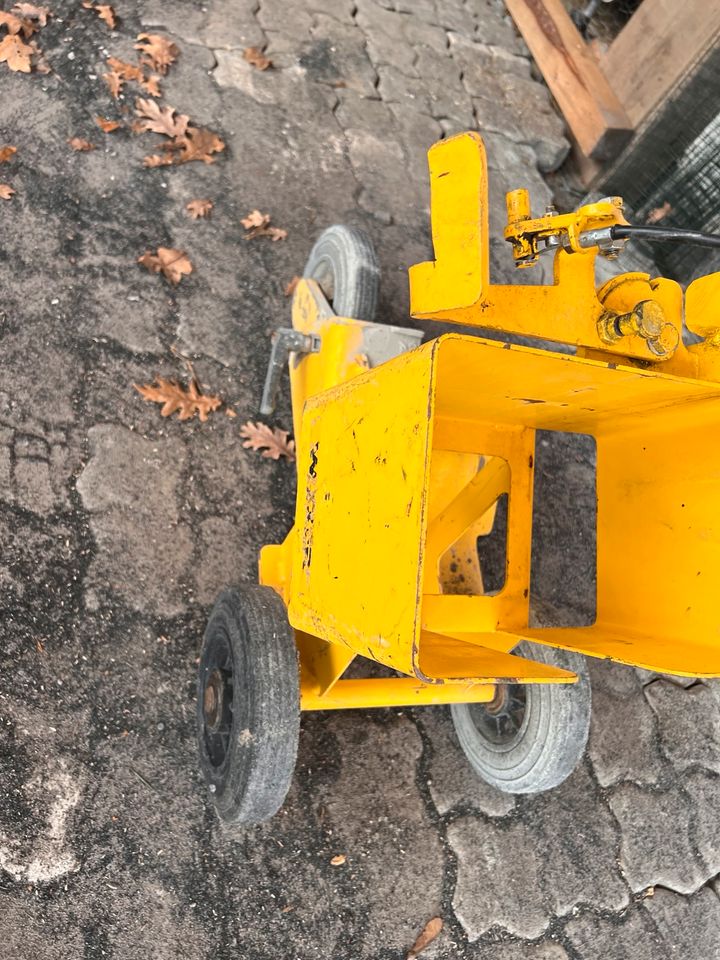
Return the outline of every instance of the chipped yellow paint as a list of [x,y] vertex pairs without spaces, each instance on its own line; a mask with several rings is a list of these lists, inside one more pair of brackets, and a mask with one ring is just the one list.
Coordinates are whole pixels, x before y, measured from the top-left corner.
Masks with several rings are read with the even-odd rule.
[[[595,247],[582,246],[581,233],[622,219],[618,201],[591,206],[566,217],[530,219],[529,198],[521,191],[508,196],[508,236],[519,255],[533,256],[535,238],[548,239],[555,225],[567,239],[554,251],[554,285],[502,286],[489,283],[486,161],[480,137],[467,133],[430,149],[434,261],[410,268],[412,314],[574,345],[575,355],[455,334],[446,335],[369,370],[362,353],[364,322],[335,316],[313,280],[299,282],[293,304],[293,326],[322,338],[321,352],[290,360],[290,374],[299,463],[295,525],[283,544],[262,548],[259,579],[281,593],[298,640],[303,709],[485,701],[497,682],[572,683],[576,675],[510,653],[524,639],[663,672],[699,676],[720,675],[720,613],[714,589],[720,575],[720,446],[712,441],[720,427],[720,274],[694,282],[684,298],[677,283],[627,273],[594,290]],[[597,445],[597,618],[590,627],[530,627],[529,600],[535,434],[538,429],[593,435]],[[477,536],[491,531],[497,497],[508,494],[505,584],[495,595],[484,592],[474,548]],[[650,322],[661,318],[670,347],[662,357],[630,321],[611,325],[651,301]],[[403,676],[343,679],[344,671],[357,656],[385,665]],[[680,339],[684,309],[688,326],[705,340],[687,348]],[[467,576],[457,576],[457,562],[468,562]]]

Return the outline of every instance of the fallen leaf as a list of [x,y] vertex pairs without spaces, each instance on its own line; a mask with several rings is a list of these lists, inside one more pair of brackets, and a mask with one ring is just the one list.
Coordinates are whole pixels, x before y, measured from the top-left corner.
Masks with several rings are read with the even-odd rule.
[[411,948],[407,955],[406,960],[413,960],[434,941],[441,931],[443,927],[443,920],[439,917],[433,917],[425,926]]
[[144,76],[142,69],[138,65],[131,64],[111,56],[107,58],[107,63],[111,71],[119,75],[124,80],[141,82]]
[[20,17],[38,21],[40,26],[46,26],[48,17],[52,15],[49,8],[37,6],[30,3],[20,2],[13,6],[12,11]]
[[110,29],[116,29],[116,17],[115,12],[112,6],[103,4],[95,6],[95,10],[99,17],[107,24]]
[[133,383],[134,388],[148,401],[162,404],[161,415],[166,418],[178,410],[178,419],[183,421],[190,419],[197,413],[200,421],[205,422],[208,418],[208,414],[218,409],[222,402],[219,396],[203,394],[199,389],[197,382],[193,377],[186,390],[176,382],[156,376],[156,386],[149,384],[142,386]]
[[118,99],[119,96],[124,84],[122,77],[116,72],[113,71],[109,73],[103,74],[103,79],[107,85],[113,98]]
[[6,200],[10,200],[16,192],[13,188],[6,184],[0,183],[0,199]]
[[672,206],[668,201],[664,201],[661,206],[653,209],[649,212],[646,218],[646,224],[652,224],[657,223],[663,219],[672,212]]
[[178,285],[183,275],[189,275],[193,269],[192,265],[185,252],[171,248],[159,247],[156,255],[147,250],[137,261],[153,273],[161,273],[174,285]]
[[156,101],[138,98],[135,103],[135,115],[142,118],[135,126],[142,132],[155,132],[175,139],[184,137],[190,118],[186,115],[175,115],[177,111],[174,107],[168,106],[161,107]]
[[301,278],[295,274],[285,287],[284,292],[285,297],[289,297],[293,295],[296,288]]
[[95,145],[86,140],[79,137],[75,137],[68,140],[68,142],[72,149],[79,152],[87,152],[95,149]]
[[6,62],[9,68],[13,71],[17,72],[30,73],[32,68],[30,59],[33,52],[33,48],[24,43],[18,35],[6,35],[0,43],[0,62]]
[[158,155],[152,155],[144,157],[143,161],[143,165],[150,168],[162,166],[172,165],[175,161],[171,153],[164,156]]
[[287,231],[270,225],[271,218],[269,214],[263,214],[258,210],[254,210],[243,219],[241,219],[241,223],[248,231],[245,236],[246,241],[258,236],[269,236],[273,242],[287,238]]
[[0,10],[0,26],[5,25],[9,35],[17,35],[23,28],[24,24],[22,19],[10,13]]
[[226,407],[225,412],[227,417],[233,419],[237,418],[237,413],[231,408],[230,407]]
[[260,48],[256,47],[249,47],[243,50],[243,58],[252,66],[263,72],[273,65],[272,60],[266,57]]
[[330,864],[334,866],[338,866],[346,864],[346,857],[343,853],[335,856],[330,860]]
[[8,162],[13,155],[17,152],[17,148],[13,146],[7,146],[0,149],[0,163]]
[[193,219],[204,218],[208,217],[213,207],[213,201],[206,199],[194,199],[187,203],[186,208],[189,214]]
[[106,134],[114,131],[121,127],[121,123],[118,121],[106,119],[102,117],[98,116],[95,119],[97,124]]
[[225,144],[214,132],[203,128],[188,127],[185,136],[176,144],[179,151],[177,163],[185,163],[195,161],[201,161],[209,164],[214,162],[213,154],[225,150]]
[[144,90],[152,97],[161,97],[161,92],[159,84],[160,76],[155,74],[153,74],[148,77],[143,77],[140,83]]
[[281,457],[285,457],[290,461],[295,461],[295,444],[293,440],[288,440],[288,432],[279,428],[271,428],[267,425],[259,422],[255,423],[249,421],[240,428],[240,434],[244,438],[243,447],[262,451],[263,457],[277,460]]
[[135,47],[141,54],[141,62],[150,67],[162,76],[166,74],[170,65],[175,61],[179,53],[177,46],[165,37],[159,35],[142,33],[138,35]]

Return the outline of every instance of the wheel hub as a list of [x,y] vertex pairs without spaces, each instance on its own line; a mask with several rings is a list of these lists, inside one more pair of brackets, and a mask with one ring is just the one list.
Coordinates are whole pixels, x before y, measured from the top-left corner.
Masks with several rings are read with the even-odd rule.
[[213,731],[218,728],[223,711],[224,691],[225,686],[222,675],[218,669],[214,669],[208,678],[207,684],[204,691],[203,706],[206,725]]
[[470,710],[473,723],[478,731],[484,738],[497,745],[503,746],[508,745],[516,738],[522,727],[526,712],[527,698],[524,684],[497,684],[492,701],[485,703],[473,704]]

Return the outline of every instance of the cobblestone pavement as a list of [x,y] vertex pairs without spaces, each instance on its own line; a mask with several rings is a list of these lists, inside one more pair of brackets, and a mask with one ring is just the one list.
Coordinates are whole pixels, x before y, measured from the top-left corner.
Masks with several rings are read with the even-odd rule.
[[[167,421],[135,394],[131,384],[183,372],[171,346],[193,357],[200,379],[247,417],[255,414],[267,353],[267,332],[288,316],[283,290],[323,227],[336,221],[362,225],[377,243],[384,270],[381,316],[407,322],[406,266],[429,256],[425,147],[445,134],[478,125],[486,137],[491,168],[493,228],[501,224],[504,189],[526,184],[539,210],[552,198],[540,171],[555,169],[568,150],[561,126],[500,3],[493,0],[301,0],[116,1],[122,24],[114,34],[77,2],[58,0],[41,40],[54,74],[25,76],[0,70],[0,141],[18,146],[17,158],[2,171],[18,194],[0,209],[0,511],[2,638],[0,708],[0,958],[288,958],[400,958],[429,917],[442,915],[446,928],[424,956],[473,960],[709,960],[720,957],[720,834],[720,689],[703,683],[688,686],[601,663],[593,665],[594,713],[588,756],[570,780],[550,794],[518,800],[493,792],[468,772],[444,709],[304,716],[298,770],[288,802],[273,822],[229,839],[212,816],[197,774],[193,728],[195,660],[209,603],[226,581],[254,577],[258,547],[283,536],[292,518],[293,471],[240,449],[237,421],[218,415],[205,424]],[[148,27],[174,37],[181,55],[164,82],[165,100],[222,135],[228,147],[217,163],[148,170],[141,165],[145,144],[122,133],[103,139],[92,119],[113,109],[100,77],[107,53],[131,60],[133,38]],[[587,617],[591,592],[592,450],[571,438],[541,439],[533,590],[556,617]],[[187,249],[196,270],[175,289],[136,266],[137,255],[159,244]],[[271,213],[288,240],[244,242],[239,218],[255,207]],[[275,69],[258,73],[242,58],[243,47],[266,44]],[[211,220],[192,222],[183,213],[187,200],[208,196],[216,202]],[[494,275],[511,280],[508,251],[493,239]],[[65,141],[76,135],[100,145],[92,153],[72,154]],[[286,399],[278,422],[290,422]]]

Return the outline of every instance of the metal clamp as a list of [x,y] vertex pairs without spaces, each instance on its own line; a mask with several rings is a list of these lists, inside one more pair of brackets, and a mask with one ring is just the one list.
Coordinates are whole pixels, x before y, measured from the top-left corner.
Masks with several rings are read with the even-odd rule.
[[321,345],[321,338],[314,334],[306,334],[291,328],[280,328],[273,333],[271,340],[272,346],[263,391],[260,409],[260,415],[269,416],[274,412],[281,375],[291,353],[295,354],[298,360],[305,355],[319,352]]

